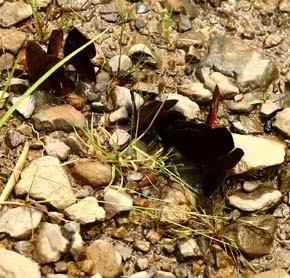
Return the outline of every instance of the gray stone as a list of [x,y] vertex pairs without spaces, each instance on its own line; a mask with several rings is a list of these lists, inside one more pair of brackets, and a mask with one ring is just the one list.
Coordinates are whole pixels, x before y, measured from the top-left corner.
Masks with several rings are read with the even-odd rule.
[[27,4],[22,1],[5,1],[3,5],[0,6],[0,26],[5,28],[14,25],[19,22],[31,16],[32,16],[32,9],[31,5]]
[[286,270],[277,268],[275,269],[263,272],[249,276],[249,278],[289,278],[289,275]]
[[4,140],[6,145],[11,148],[14,148],[20,145],[26,141],[26,136],[23,135],[14,129],[12,128],[13,129],[9,129],[5,135],[5,136]]
[[108,22],[113,23],[117,22],[118,18],[119,18],[120,14],[117,8],[115,3],[111,3],[103,5],[99,11],[100,15],[102,19]]
[[125,145],[129,142],[131,135],[126,131],[122,129],[118,128],[113,132],[111,139],[111,145],[114,146],[112,147],[117,146],[117,148],[121,147]]
[[32,117],[32,122],[36,130],[40,130],[51,131],[60,130],[69,132],[74,130],[74,127],[78,127],[81,128],[85,126],[85,118],[83,114],[70,105],[63,105],[41,109],[39,112]]
[[178,26],[178,32],[182,32],[181,33],[188,31],[192,28],[192,24],[191,21],[188,16],[181,14],[179,18],[178,24],[177,28]]
[[34,208],[25,207],[21,207],[3,209],[0,213],[0,233],[8,233],[11,237],[19,239],[26,239],[30,237],[32,233],[38,226],[40,222],[42,217],[42,213]]
[[6,51],[10,52],[15,55],[16,55],[24,43],[27,37],[27,35],[25,32],[21,31],[14,30],[14,31],[4,29],[0,29],[0,35],[1,39],[0,44],[1,49],[5,49]]
[[275,190],[266,186],[261,186],[261,187],[253,192],[249,193],[244,193],[239,191],[228,197],[229,203],[233,206],[243,211],[257,211],[262,209],[266,207],[271,207],[276,205],[280,200],[282,196],[282,194],[279,190]]
[[64,225],[62,231],[63,231],[63,235],[67,238],[71,239],[75,234],[80,232],[80,223],[75,221],[71,221],[73,222],[69,222]]
[[232,134],[235,146],[240,148],[244,151],[244,155],[240,161],[229,173],[235,174],[239,174],[244,173],[250,171],[257,170],[276,165],[283,163],[285,155],[285,149],[286,147],[284,142],[278,140],[277,138],[268,136],[262,136],[242,135],[236,134]]
[[93,197],[88,197],[81,200],[77,203],[65,209],[65,211],[64,211],[71,220],[75,220],[81,223],[81,224],[85,224],[92,223],[96,221],[101,221],[105,220],[105,212],[103,208],[99,207],[97,199]]
[[61,229],[57,224],[52,224],[47,222],[43,222],[40,226],[39,231],[36,237],[35,242],[35,246],[33,256],[34,260],[42,264],[58,261],[67,249],[69,244],[68,240],[62,236]]
[[138,2],[140,3],[136,3],[135,8],[136,13],[139,14],[143,14],[147,13],[150,9],[148,4],[146,3]]
[[187,97],[183,96],[179,94],[174,94],[170,93],[163,96],[165,100],[175,99],[179,101],[176,104],[172,109],[179,112],[189,119],[194,119],[196,116],[198,111],[200,110],[198,104],[192,101]]
[[111,180],[112,174],[112,169],[110,165],[108,164],[102,163],[96,160],[88,159],[80,159],[74,163],[74,165],[71,169],[71,173],[77,181],[83,185],[90,185],[95,188],[97,188],[108,185]]
[[[132,100],[130,90],[124,87],[118,86],[117,85],[113,91],[113,92],[116,102],[116,106],[119,107],[127,107],[125,108],[129,111],[132,111],[132,105],[133,107]],[[138,111],[144,102],[143,98],[138,94],[137,93],[133,93],[133,96],[135,100],[136,108]]]
[[111,78],[109,73],[103,70],[102,69],[99,73],[98,71],[96,78],[95,93],[97,93],[98,98],[93,101],[100,101],[100,94],[98,93],[105,93],[107,91],[107,87],[109,82]]
[[[24,118],[29,119],[33,113],[34,112],[35,104],[35,100],[33,95],[31,95],[27,97],[17,106],[16,110],[24,117]],[[11,100],[14,105],[20,98],[21,97],[13,97]]]
[[203,84],[198,82],[194,82],[188,79],[185,79],[180,86],[177,87],[178,93],[190,98],[191,99],[196,102],[199,103],[209,102],[211,100],[212,96],[212,95],[211,91],[205,88],[204,88]]
[[59,140],[55,140],[47,143],[44,148],[48,156],[54,156],[61,160],[66,160],[68,157],[70,151],[70,147],[61,141]]
[[60,162],[57,158],[49,156],[43,156],[31,162],[28,167],[25,168],[21,174],[21,180],[16,184],[15,191],[17,195],[21,195],[28,194],[33,198],[40,200],[45,200],[53,206],[59,209],[64,209],[70,205],[75,202],[75,197],[71,187],[70,182],[65,172],[61,166]]
[[237,133],[244,134],[262,134],[263,132],[263,125],[259,118],[246,116],[244,115],[240,115],[239,117],[239,121],[234,121],[232,124],[233,128],[239,132]]
[[191,238],[192,239],[190,239],[186,241],[182,241],[178,242],[178,248],[181,255],[185,258],[187,258],[198,257],[202,255],[201,251],[196,241],[197,240],[195,240]]
[[3,54],[0,57],[0,70],[2,70],[0,71],[7,70],[11,69],[14,63],[14,56],[11,54],[7,52]]
[[38,264],[30,259],[23,256],[13,251],[7,250],[3,248],[0,248],[0,277],[4,277],[21,278],[27,277],[32,278],[42,278],[41,273]]
[[102,240],[96,240],[88,246],[86,251],[87,259],[91,267],[89,273],[92,275],[97,274],[97,273],[104,277],[109,278],[115,278],[119,277],[122,272],[122,260],[121,256],[114,246],[110,243]]
[[272,246],[274,238],[274,234],[276,230],[277,222],[276,218],[271,215],[259,215],[257,216],[243,217],[243,222],[239,222],[231,224],[223,228],[220,232],[220,236],[229,238],[234,241],[242,252],[248,256],[252,258],[270,253]]
[[239,39],[223,37],[224,36],[215,36],[211,43],[209,54],[202,63],[205,66],[211,66],[217,71],[229,76],[236,77],[241,89],[244,91],[255,89],[266,90],[273,81],[278,78],[279,74],[277,67],[271,60],[263,59],[261,53],[253,47],[249,46]]
[[117,56],[113,56],[108,62],[109,65],[113,73],[116,74],[121,75],[125,73],[129,73],[129,72],[132,67],[132,62],[129,56],[125,55],[115,55]]
[[75,232],[72,237],[72,241],[71,245],[70,252],[73,256],[81,256],[85,254],[86,249],[85,244],[79,232]]
[[277,113],[274,119],[273,126],[275,127],[288,138],[290,139],[290,107],[286,108],[285,108],[281,111]]
[[[228,109],[235,113],[248,113],[254,110],[256,105],[255,103],[257,100],[257,99],[252,93],[248,93],[243,96],[241,96],[238,101],[234,101],[232,100],[228,101],[227,105]],[[238,94],[237,97],[240,97]]]
[[137,269],[142,270],[144,270],[148,268],[149,264],[148,259],[146,258],[138,258],[136,261],[136,265]]
[[118,211],[127,211],[131,210],[132,204],[133,206],[133,201],[130,195],[129,195],[122,190],[118,190],[110,188],[106,190],[105,189],[104,200],[109,203]]
[[226,76],[218,72],[213,72],[205,82],[204,86],[209,89],[213,92],[215,88],[216,85],[218,85],[221,97],[223,98],[230,99],[234,97],[235,95],[239,94],[239,89],[230,81],[229,77]]
[[114,123],[121,122],[127,120],[128,120],[129,114],[128,116],[128,112],[126,108],[127,107],[120,107],[120,108],[113,112],[109,115],[109,119],[110,123]]

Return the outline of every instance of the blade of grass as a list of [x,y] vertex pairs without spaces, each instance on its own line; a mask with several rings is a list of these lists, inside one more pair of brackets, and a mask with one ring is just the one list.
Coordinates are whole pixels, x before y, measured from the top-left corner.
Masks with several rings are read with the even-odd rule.
[[41,77],[29,88],[26,91],[17,101],[4,115],[0,120],[0,127],[2,127],[4,123],[8,120],[11,115],[22,102],[40,85],[50,76],[59,68],[65,64],[67,62],[73,57],[88,46],[93,43],[107,32],[108,30],[106,29],[101,33],[96,36],[85,44],[67,56],[59,62],[48,71]]

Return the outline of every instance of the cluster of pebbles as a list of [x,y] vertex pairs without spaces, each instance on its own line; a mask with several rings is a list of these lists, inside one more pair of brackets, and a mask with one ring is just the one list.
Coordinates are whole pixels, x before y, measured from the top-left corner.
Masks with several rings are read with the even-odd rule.
[[[96,42],[97,56],[92,60],[96,70],[96,84],[78,82],[76,93],[64,99],[49,92],[36,91],[19,104],[13,114],[0,128],[0,186],[2,190],[0,218],[0,276],[17,278],[120,277],[143,278],[206,277],[262,277],[283,278],[289,277],[290,253],[290,209],[289,202],[290,180],[289,148],[290,130],[290,41],[290,0],[245,1],[221,1],[217,0],[199,1],[182,0],[106,1],[101,0],[77,1],[36,1],[39,23],[32,20],[33,8],[24,1],[4,1],[0,2],[0,43],[2,51],[0,58],[1,81],[0,116],[3,120],[9,108],[18,101],[29,86],[25,64],[25,43],[34,37],[37,24],[41,25],[44,34],[65,24],[64,32],[75,26],[90,39],[107,30]],[[150,153],[151,142],[146,138],[135,142],[131,132],[132,107],[138,110],[149,100],[178,99],[177,103],[173,108],[189,119],[204,122],[215,85],[221,90],[221,100],[216,125],[226,127],[232,132],[235,146],[243,149],[245,155],[229,173],[225,188],[231,189],[223,201],[217,192],[210,200],[194,194],[177,175],[163,160],[162,153]],[[4,199],[3,194],[12,182],[13,188]],[[8,75],[17,59],[13,77]],[[18,180],[13,183],[17,171],[22,171]],[[9,88],[4,89],[9,79]]]

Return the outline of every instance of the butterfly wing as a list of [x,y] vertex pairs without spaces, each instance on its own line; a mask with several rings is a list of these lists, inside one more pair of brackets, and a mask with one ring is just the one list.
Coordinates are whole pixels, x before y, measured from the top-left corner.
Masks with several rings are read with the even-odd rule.
[[202,182],[203,190],[205,196],[209,197],[215,190],[221,186],[224,181],[226,177],[227,171],[235,166],[240,160],[243,157],[244,153],[242,149],[238,148],[237,148],[230,152],[229,154],[218,160],[205,171]]
[[29,79],[33,82],[34,82],[39,79],[42,75],[43,71],[43,69],[47,67],[48,62],[47,59],[47,55],[46,53],[39,44],[33,41],[29,41],[27,42],[26,51],[26,57],[27,71]]
[[[139,118],[139,126],[141,130],[143,130],[147,128],[151,123],[158,112],[160,108],[161,108],[160,112],[163,110],[168,110],[172,108],[178,101],[176,100],[167,100],[164,102],[156,100],[144,106],[140,109]],[[156,117],[159,118],[159,115]]]
[[48,42],[47,54],[57,57],[58,57],[60,50],[62,46],[63,38],[63,30],[53,30],[50,36],[49,43]]
[[[95,73],[94,66],[90,60],[92,58],[96,55],[96,51],[94,45],[90,45],[85,49],[80,52],[71,59],[70,62],[75,68],[78,73],[92,82],[96,82],[96,77]],[[64,49],[64,55],[66,56],[68,55],[89,41],[89,39],[84,36],[78,29],[74,28],[68,33],[68,35],[65,42]]]

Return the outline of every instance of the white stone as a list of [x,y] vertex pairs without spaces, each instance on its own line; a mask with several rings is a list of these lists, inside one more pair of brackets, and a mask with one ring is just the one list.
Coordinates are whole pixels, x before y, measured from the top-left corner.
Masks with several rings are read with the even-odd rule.
[[130,58],[126,55],[116,55],[111,58],[108,63],[113,73],[123,74],[124,73],[129,72],[132,66],[132,62]]
[[[27,119],[31,117],[33,113],[35,106],[35,100],[33,95],[31,95],[27,97],[17,106],[16,110],[23,116],[23,117]],[[14,104],[18,101],[20,97],[13,97],[11,101],[12,101],[13,105]]]
[[128,142],[130,139],[130,135],[127,131],[117,128],[113,133],[111,139],[111,144],[113,147],[116,146],[118,147],[123,146],[128,143]]
[[41,275],[39,267],[37,263],[13,251],[7,250],[3,248],[0,248],[0,277],[4,277],[9,278],[7,277],[20,278],[27,278],[25,277],[34,278],[41,278]]
[[260,187],[261,183],[254,181],[245,181],[243,185],[243,188],[245,192],[252,192],[256,190],[256,189]]
[[27,239],[38,226],[41,220],[42,216],[42,212],[39,211],[33,208],[25,207],[17,207],[15,208],[3,208],[0,214],[0,233],[6,233],[15,238],[20,239]]
[[184,258],[187,258],[196,256],[200,256],[201,254],[200,248],[199,247],[196,241],[197,240],[195,240],[191,238],[192,239],[190,239],[186,241],[182,241],[178,243],[178,247],[181,254]]
[[164,99],[168,100],[173,99],[178,100],[178,102],[176,104],[172,109],[179,112],[189,119],[193,119],[195,118],[198,111],[200,110],[198,104],[193,101],[192,101],[187,97],[179,94],[175,94],[172,93],[164,95]]
[[69,243],[67,239],[63,237],[60,226],[56,224],[52,224],[47,222],[43,222],[40,226],[39,232],[36,238],[35,242],[35,246],[33,256],[34,260],[38,261],[38,262],[43,264],[58,261],[65,251],[67,250]]
[[239,90],[238,87],[237,87],[231,83],[228,77],[219,72],[215,72],[210,75],[210,76],[205,82],[205,87],[209,89],[213,92],[215,88],[216,85],[218,85],[221,96],[221,97],[226,98],[231,98],[239,94]]
[[276,165],[278,165],[284,162],[286,144],[274,137],[266,136],[258,136],[246,135],[232,134],[235,146],[240,148],[244,151],[244,155],[235,167],[231,170],[230,174],[239,174],[254,170],[257,170]]
[[118,190],[110,188],[106,190],[104,196],[104,200],[110,204],[111,205],[115,207],[117,211],[129,211],[131,208],[133,204],[133,201],[131,197],[126,193],[122,190]]
[[[117,86],[116,86],[113,91],[113,93],[115,97],[116,103],[118,107],[126,107],[127,109],[131,109],[133,104],[132,103],[131,95],[130,90],[125,87]],[[142,97],[138,94],[137,93],[133,93],[134,99],[135,99],[136,109],[139,110],[139,108],[143,105],[144,101]]]
[[59,209],[64,209],[70,205],[75,202],[75,196],[70,184],[68,177],[64,170],[61,166],[60,162],[57,158],[50,156],[44,156],[31,162],[28,167],[25,168],[21,174],[21,180],[16,184],[15,189],[16,195],[20,195],[29,194],[33,198],[39,200],[45,200],[53,206]]
[[[251,199],[251,197],[247,198],[242,198],[241,196],[237,195],[233,195],[228,198],[231,205],[243,211],[257,211],[265,207],[270,206],[277,203],[280,199],[282,197],[282,193],[280,191],[276,190],[271,190],[268,192],[266,192],[259,197],[260,198],[255,198]],[[245,196],[244,193],[243,196]]]
[[182,84],[177,88],[179,93],[185,96],[189,97],[195,101],[200,102],[207,102],[211,100],[212,96],[212,95],[211,91],[205,88],[204,88],[203,84],[198,82],[194,82],[188,79],[185,79]]
[[103,208],[99,207],[97,199],[93,197],[88,197],[81,200],[77,203],[65,209],[65,212],[71,220],[75,220],[81,223],[81,224],[85,224],[92,223],[96,221],[101,221],[105,220],[105,212]]

